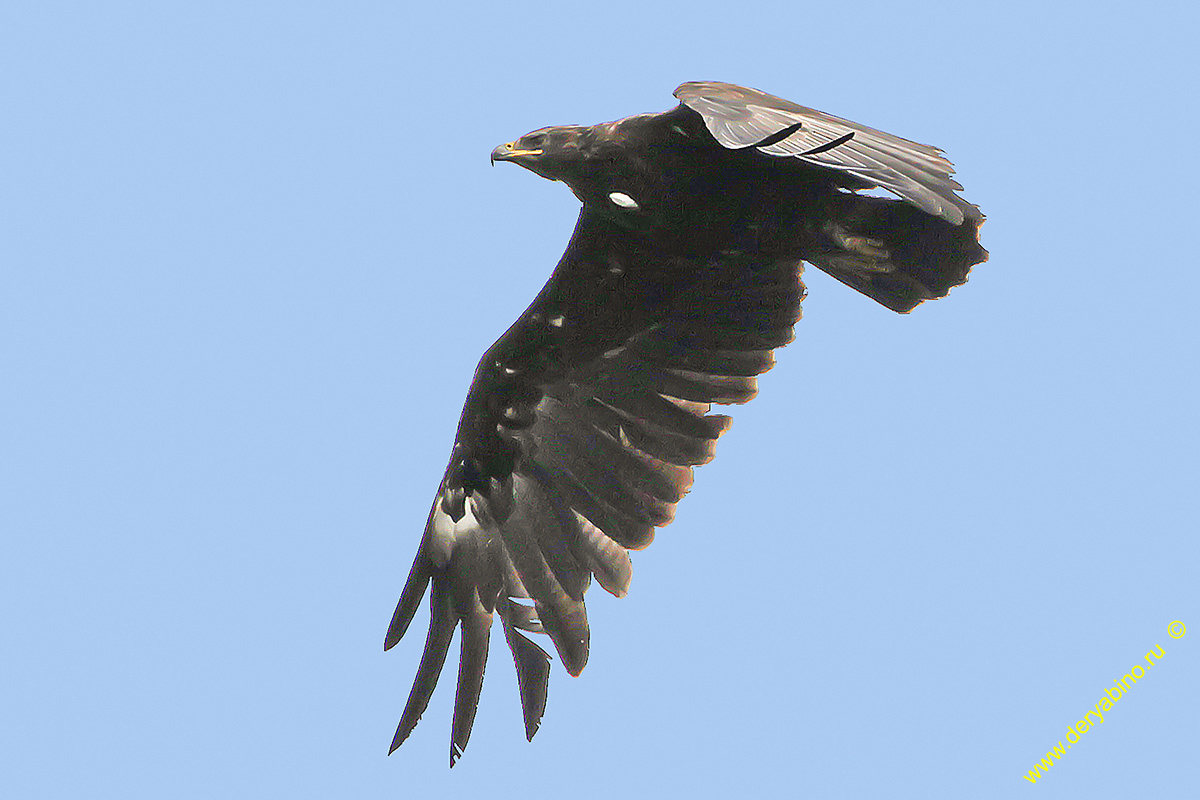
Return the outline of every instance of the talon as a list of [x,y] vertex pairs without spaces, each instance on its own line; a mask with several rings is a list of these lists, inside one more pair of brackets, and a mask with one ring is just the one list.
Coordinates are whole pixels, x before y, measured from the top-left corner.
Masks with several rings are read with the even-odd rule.
[[836,223],[826,223],[825,230],[839,247],[851,253],[883,261],[890,260],[891,254],[884,246],[884,241],[867,237],[850,235],[842,226]]
[[846,237],[843,246],[850,250],[854,251],[863,255],[888,261],[891,257],[890,251],[884,248],[884,241],[865,237]]

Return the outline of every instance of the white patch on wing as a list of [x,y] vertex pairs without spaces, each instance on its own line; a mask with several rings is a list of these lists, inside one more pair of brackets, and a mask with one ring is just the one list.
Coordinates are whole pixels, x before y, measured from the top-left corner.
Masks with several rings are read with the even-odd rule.
[[622,208],[632,210],[636,210],[640,207],[637,202],[627,194],[620,192],[611,192],[608,196],[611,202]]
[[557,315],[548,319],[548,324],[557,328],[561,328],[564,323],[564,317],[561,315]]
[[479,532],[482,528],[475,516],[470,503],[466,503],[464,516],[456,523],[442,508],[440,494],[435,503],[429,546],[429,556],[437,568],[444,568],[450,561],[457,541],[461,537]]

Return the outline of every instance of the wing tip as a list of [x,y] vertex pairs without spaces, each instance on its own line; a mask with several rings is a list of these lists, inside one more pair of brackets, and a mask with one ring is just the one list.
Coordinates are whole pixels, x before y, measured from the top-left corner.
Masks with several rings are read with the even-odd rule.
[[500,614],[504,632],[516,669],[526,739],[531,742],[540,727],[547,703],[550,668],[550,656],[532,641],[519,633],[511,613],[511,607],[507,607]]
[[451,742],[451,768],[457,758],[461,757],[470,739],[481,693],[488,655],[492,614],[485,611],[475,598],[473,603],[475,607],[459,615],[461,626],[460,642],[461,648],[458,678],[452,721]]
[[401,746],[418,724],[436,687],[457,622],[452,608],[449,592],[435,582],[430,597],[431,618],[425,646],[410,693],[389,750],[389,755]]
[[561,662],[568,673],[573,677],[579,677],[588,662],[590,642],[590,632],[582,603],[576,604],[580,618],[573,619],[557,618],[556,609],[538,605],[539,615],[557,651]]
[[429,583],[433,576],[433,563],[426,557],[424,545],[419,549],[385,635],[383,648],[385,652],[395,646],[404,636],[428,588]]
[[397,730],[389,747],[388,752],[388,756],[392,755],[403,743],[407,738],[408,732],[404,732],[402,736],[401,727],[398,726]]

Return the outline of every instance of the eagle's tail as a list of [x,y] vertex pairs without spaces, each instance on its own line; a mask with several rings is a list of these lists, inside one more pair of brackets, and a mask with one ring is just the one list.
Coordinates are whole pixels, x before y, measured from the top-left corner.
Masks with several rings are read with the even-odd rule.
[[965,282],[972,266],[986,260],[989,253],[979,245],[978,230],[984,218],[968,216],[958,226],[902,200],[848,193],[839,195],[833,205],[833,213],[819,231],[822,248],[805,259],[821,270],[897,312],[906,313],[924,300],[942,297],[952,288]]

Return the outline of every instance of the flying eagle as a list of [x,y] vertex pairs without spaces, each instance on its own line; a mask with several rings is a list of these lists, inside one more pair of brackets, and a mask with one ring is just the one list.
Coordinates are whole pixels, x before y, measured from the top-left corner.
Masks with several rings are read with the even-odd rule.
[[[800,279],[803,260],[901,314],[964,283],[970,268],[988,257],[978,241],[981,211],[955,194],[952,165],[937,150],[755,90],[717,82],[692,82],[677,88],[678,107],[593,126],[547,127],[495,148],[491,156],[568,185],[583,205],[566,252],[533,303],[482,357],[466,399],[450,459],[384,643],[385,651],[401,640],[428,588],[431,614],[426,646],[390,751],[405,741],[424,711],[443,667],[455,627],[461,627],[461,651],[451,733],[450,766],[467,745],[481,689],[493,616],[498,616],[514,659],[527,739],[536,733],[546,704],[550,657],[524,633],[546,633],[569,674],[581,674],[590,642],[583,596],[592,578],[618,598],[625,594],[632,578],[629,551],[646,547],[692,484],[692,467],[709,462],[729,419],[709,412],[711,404],[747,403],[756,393],[756,376],[772,367],[774,349],[790,342],[806,290]],[[863,193],[877,187],[897,198]]]

